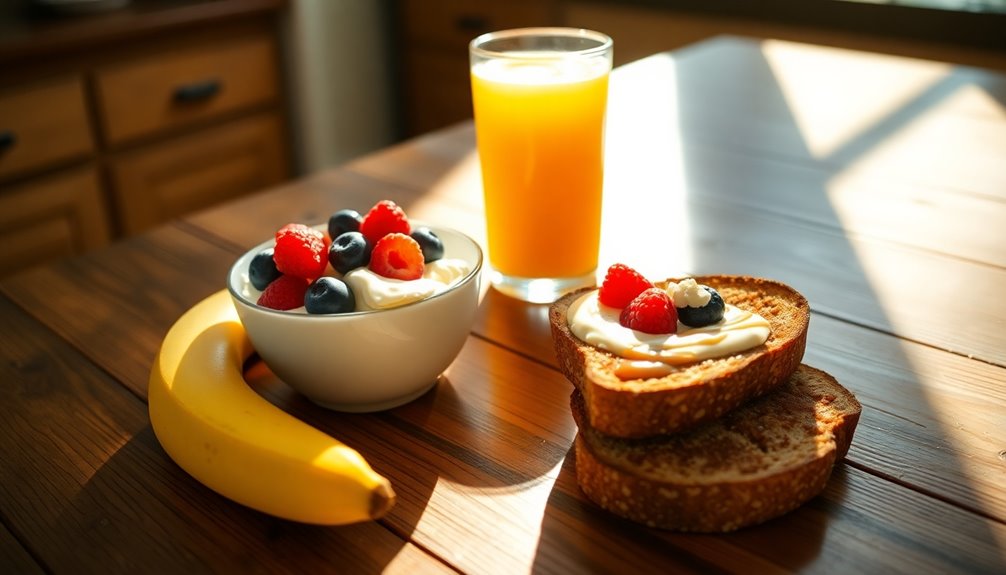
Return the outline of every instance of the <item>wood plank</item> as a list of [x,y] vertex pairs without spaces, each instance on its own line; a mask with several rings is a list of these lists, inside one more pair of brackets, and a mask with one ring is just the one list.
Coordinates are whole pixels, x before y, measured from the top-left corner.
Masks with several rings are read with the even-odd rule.
[[[805,362],[834,374],[866,406],[849,458],[858,465],[921,490],[937,494],[964,507],[1006,520],[1006,495],[1001,488],[1006,479],[999,453],[1002,447],[996,439],[1006,433],[1006,421],[993,406],[1006,406],[1006,390],[1000,384],[1006,380],[1006,369],[945,352],[821,315],[813,314]],[[475,333],[544,364],[556,365],[545,306],[528,306],[491,290],[483,300]]]
[[[298,396],[259,364],[250,375],[252,385],[271,400],[306,421],[353,444],[380,444],[373,462],[408,499],[388,518],[397,531],[410,532],[413,540],[465,572],[511,573],[563,565],[593,572],[630,572],[656,569],[689,572],[788,571],[830,572],[837,564],[851,572],[883,566],[904,573],[922,566],[946,572],[993,572],[1000,558],[997,542],[1006,532],[1004,525],[848,466],[841,466],[825,495],[790,515],[762,526],[721,537],[682,535],[648,529],[610,516],[585,500],[575,483],[575,469],[569,448],[575,429],[568,412],[568,384],[551,368],[519,358],[481,339],[471,339],[436,388],[415,402],[376,416],[327,413]],[[789,543],[784,550],[773,543],[784,536]]]
[[[996,573],[1005,558],[999,546],[1004,530],[1002,523],[978,520],[969,513],[931,500],[849,466],[838,466],[825,492],[795,512],[750,529],[719,536],[677,534],[648,529],[614,517],[586,502],[575,486],[575,464],[569,456],[556,481],[546,506],[535,567],[551,568],[568,563],[568,557],[559,557],[553,546],[587,550],[574,560],[588,570],[600,561],[611,560],[599,549],[609,549],[632,542],[644,542],[651,547],[664,547],[666,555],[688,553],[711,560],[713,565],[702,568],[703,572],[762,573],[873,573]],[[945,540],[931,531],[932,525],[944,520],[965,530]],[[604,572],[623,573],[618,563],[608,562]],[[612,532],[620,534],[617,542],[609,539]],[[627,547],[626,554],[630,556],[634,549]],[[643,572],[653,567],[640,566]]]
[[649,141],[654,135],[706,141],[722,147],[745,150],[765,156],[840,167],[853,167],[880,176],[1004,198],[1006,176],[999,159],[1006,153],[1006,114],[1002,113],[1006,95],[1006,77],[999,74],[938,63],[777,41],[755,41],[732,38],[692,46],[676,52],[649,58],[619,68],[611,85],[609,126],[618,126],[627,115],[639,117],[640,110],[660,112],[648,119],[648,132],[635,135]]
[[211,237],[241,252],[269,238],[280,227],[291,222],[310,224],[326,223],[331,213],[344,207],[365,213],[377,200],[390,199],[409,209],[420,194],[415,190],[343,170],[333,170],[318,173],[297,181],[282,185],[184,217],[185,222],[209,232]]
[[[181,314],[210,293],[224,288],[226,272],[235,255],[175,227],[167,226],[152,233],[117,243],[106,249],[6,278],[0,286],[0,290],[59,334],[139,396],[145,397],[150,367],[165,333]],[[167,289],[150,289],[158,285]]]
[[[608,190],[615,197],[638,197],[630,191],[642,187],[722,203],[729,203],[747,210],[774,214],[848,235],[906,246],[999,267],[1006,267],[1006,245],[1001,234],[989,233],[1006,221],[1006,201],[892,178],[881,178],[860,169],[837,169],[754,156],[747,153],[715,148],[703,143],[690,143],[673,152],[666,150],[664,163],[645,162],[615,150],[609,169]],[[653,158],[661,156],[660,151],[650,151],[647,156]]]
[[0,572],[7,573],[15,573],[27,575],[32,575],[46,573],[43,569],[21,545],[5,525],[0,524]]
[[[1006,282],[1003,270],[955,258],[975,249],[967,258],[1001,266],[1004,246],[997,231],[1006,203],[896,182],[878,201],[889,212],[878,211],[861,200],[884,186],[884,180],[858,173],[831,176],[828,184],[836,186],[826,202],[816,172],[824,180],[830,172],[731,154],[715,158],[706,147],[690,146],[676,153],[689,159],[682,165],[664,152],[675,144],[666,142],[660,147],[611,150],[602,234],[601,269],[620,260],[655,278],[681,273],[740,273],[791,281],[810,298],[815,308],[858,323],[1006,366],[1000,324],[1006,311],[997,306],[997,292]],[[451,205],[478,205],[478,170],[458,142],[471,139],[471,132],[461,128],[434,137],[352,164],[353,169],[426,191],[436,198],[452,198]],[[426,175],[408,183],[413,165],[427,164]],[[884,218],[892,211],[905,217],[885,231]],[[975,301],[991,302],[987,314],[972,313]],[[965,316],[969,322],[967,337],[953,328]],[[967,285],[974,295],[959,298],[960,285]],[[477,228],[480,216],[473,213],[466,225]]]
[[864,468],[1006,522],[1006,469],[1001,458],[1002,437],[1006,436],[1006,420],[1001,407],[1006,406],[1006,369],[939,351],[930,347],[898,339],[819,315],[813,315],[805,361],[831,373],[856,394],[865,407],[854,444],[847,458]]
[[413,571],[418,565],[422,570],[443,571],[445,566],[375,522],[335,528],[314,527],[278,520],[228,501],[191,479],[164,454],[150,428],[145,404],[67,344],[5,299],[0,297],[0,352],[4,359],[0,364],[1,393],[6,415],[0,423],[0,490],[0,513],[51,572],[137,571],[153,569],[171,572],[243,572],[251,568],[265,572],[285,571],[294,565],[306,572],[323,571],[337,565],[351,571]]
[[[358,447],[369,446],[367,453],[378,470],[389,475],[403,500],[387,521],[395,532],[410,534],[411,539],[458,567],[479,570],[524,568],[538,556],[547,557],[552,551],[529,548],[526,533],[541,523],[544,512],[539,506],[549,499],[549,481],[567,452],[574,431],[566,403],[569,386],[552,367],[521,359],[490,343],[474,338],[447,373],[447,380],[435,392],[386,416],[337,416],[314,407],[298,396],[289,395],[293,413]],[[723,557],[722,561],[749,561],[752,551],[717,542],[710,556]],[[989,562],[988,536],[981,536],[982,528],[971,526],[961,530],[978,533],[975,560]],[[649,547],[641,543],[638,549],[623,542],[618,549],[629,549],[630,556],[655,560]],[[697,569],[696,557],[710,550],[703,544],[693,556],[685,555],[678,567]],[[843,547],[856,544],[853,538],[837,543],[836,557],[865,551]],[[485,541],[489,543],[466,543],[465,549],[479,549],[483,552],[458,554],[456,541]],[[95,347],[122,348],[128,344],[107,339],[90,344]],[[590,537],[611,540],[610,527]],[[116,363],[132,363],[138,359],[129,355]],[[544,306],[527,306],[529,317]],[[522,334],[521,323],[514,320],[514,334]],[[863,502],[857,505],[870,510],[876,502]],[[151,327],[142,326],[131,333],[130,338]],[[869,519],[883,523],[892,520],[886,516]],[[978,516],[967,515],[973,522],[986,523]],[[149,369],[149,363],[144,361],[135,371]],[[928,542],[912,547],[929,550]]]
[[[681,273],[734,273],[768,277],[790,282],[808,296],[815,308],[878,329],[1006,366],[999,325],[1006,310],[996,307],[998,286],[1006,285],[1004,270],[952,257],[981,244],[986,259],[995,264],[1002,262],[1003,244],[994,231],[1006,205],[970,198],[955,204],[963,209],[955,223],[934,231],[928,226],[935,221],[955,214],[940,211],[952,198],[925,195],[932,208],[918,209],[919,196],[905,195],[899,201],[889,194],[886,208],[916,214],[891,231],[883,231],[883,215],[867,206],[858,207],[863,197],[882,183],[853,182],[838,191],[838,208],[823,199],[820,181],[805,189],[784,165],[765,182],[744,184],[755,180],[751,170],[774,173],[767,161],[750,161],[742,155],[725,156],[739,163],[718,165],[702,152],[694,156],[698,169],[689,176],[667,173],[668,166],[645,168],[647,158],[660,165],[647,151],[616,151],[608,177],[612,189],[605,197],[600,269],[621,260],[655,279]],[[406,185],[411,166],[427,162],[440,166],[411,185],[455,206],[478,206],[478,168],[447,143],[437,146],[431,137],[419,145],[394,149],[380,172],[378,158],[356,163],[353,168]],[[465,227],[482,229],[481,215],[473,211],[455,210]],[[954,239],[963,232],[962,249],[937,245],[937,239]],[[973,301],[991,301],[990,314],[973,314]],[[963,317],[969,318],[968,337],[950,328]],[[444,140],[468,138],[469,132],[460,130],[443,134]],[[730,172],[739,164],[737,175],[722,180],[712,172]],[[752,205],[772,206],[780,201],[791,207],[753,210]],[[974,295],[964,298],[958,297],[961,285],[967,285]],[[816,205],[809,215],[796,216],[797,209]],[[403,169],[396,174],[388,167],[401,160]],[[804,194],[801,203],[786,201]],[[909,244],[891,243],[897,236]],[[925,246],[943,253],[918,250]],[[685,178],[696,182],[697,193]],[[472,235],[484,238],[484,231]]]

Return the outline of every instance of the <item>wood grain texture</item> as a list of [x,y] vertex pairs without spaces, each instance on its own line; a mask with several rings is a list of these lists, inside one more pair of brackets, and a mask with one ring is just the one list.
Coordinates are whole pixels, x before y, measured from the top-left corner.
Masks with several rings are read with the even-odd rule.
[[0,93],[0,132],[9,134],[16,139],[9,148],[0,150],[0,179],[30,171],[41,169],[53,164],[86,157],[94,149],[94,141],[85,104],[83,78],[70,76],[62,79],[7,89]]
[[[269,34],[254,36],[162,55],[135,62],[107,66],[95,72],[95,88],[106,141],[114,145],[160,131],[174,129],[216,116],[272,101],[278,97],[277,47]],[[179,101],[176,97],[176,90],[207,83],[215,84],[217,91],[195,101]]]
[[110,172],[123,230],[127,234],[135,234],[171,219],[285,181],[289,170],[283,151],[284,132],[281,119],[273,113],[263,113],[227,123],[214,129],[202,131],[118,156],[111,166]]
[[[209,294],[222,288],[233,255],[176,228],[164,227],[153,233],[118,243],[104,251],[89,254],[51,266],[34,269],[6,280],[0,290],[80,350],[138,396],[145,397],[150,367],[165,333],[181,314]],[[162,290],[150,288],[157,285],[170,287]]]
[[[947,182],[920,183],[899,168],[896,154],[860,171],[846,154],[821,158],[795,140],[757,140],[798,121],[771,115],[779,104],[771,85],[752,84],[765,99],[743,104],[721,95],[743,133],[729,143],[725,132],[668,131],[659,102],[650,102],[654,132],[644,132],[644,117],[619,121],[638,130],[635,145],[624,128],[615,129],[609,176],[618,190],[605,207],[606,257],[636,256],[645,270],[750,273],[787,281],[808,295],[813,309],[806,362],[833,373],[865,406],[852,447],[822,495],[785,517],[726,536],[683,535],[650,529],[615,518],[589,503],[577,488],[571,445],[576,429],[567,407],[571,386],[556,369],[545,306],[524,304],[491,290],[484,293],[471,338],[432,390],[411,404],[377,414],[339,414],[318,407],[290,389],[255,358],[247,365],[246,380],[270,402],[361,451],[377,471],[390,477],[400,501],[382,521],[343,529],[308,528],[251,512],[209,492],[171,463],[150,431],[143,402],[149,365],[165,331],[190,305],[223,286],[224,273],[236,256],[290,221],[321,223],[335,208],[365,208],[382,198],[395,199],[414,217],[448,223],[484,240],[478,168],[470,124],[414,140],[307,179],[208,210],[96,253],[0,281],[0,396],[10,416],[0,422],[0,512],[0,517],[21,548],[47,572],[137,569],[161,560],[169,571],[312,571],[342,567],[357,571],[506,573],[527,572],[998,573],[1006,562],[1006,470],[1001,463],[1004,405],[1000,288],[1006,284],[1002,247],[969,227],[997,230],[1003,220],[992,172]],[[692,95],[721,87],[716,62],[738,49],[749,64],[759,46],[733,40],[674,55],[693,68],[706,61],[710,73],[690,76]],[[955,102],[942,118],[999,122],[979,99]],[[926,75],[933,69],[882,60],[880,70]],[[700,111],[695,122],[726,126],[728,121]],[[885,226],[883,212],[905,214]],[[963,167],[980,169],[981,158],[970,158]],[[654,75],[658,93],[670,76]],[[787,56],[816,54],[787,47]],[[970,297],[952,300],[964,284]]]
[[7,529],[5,525],[0,524],[0,569],[5,573],[19,573],[27,575],[39,575],[45,572],[43,569],[20,544],[12,533]]
[[59,338],[0,297],[0,311],[6,319],[0,333],[4,360],[0,366],[5,384],[0,388],[7,415],[3,420],[0,447],[5,464],[0,470],[4,492],[1,514],[29,543],[34,553],[44,557],[46,568],[55,572],[144,571],[181,572],[274,572],[330,570],[334,564],[351,571],[410,570],[417,566],[439,572],[443,566],[375,522],[328,529],[278,520],[227,501],[191,479],[163,453],[150,427],[144,404]]

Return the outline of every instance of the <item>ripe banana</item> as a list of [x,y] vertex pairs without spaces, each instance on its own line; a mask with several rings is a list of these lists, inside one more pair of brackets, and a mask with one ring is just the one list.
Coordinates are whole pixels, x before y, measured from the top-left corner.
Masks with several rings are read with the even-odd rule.
[[222,495],[247,506],[276,516],[306,523],[336,525],[378,518],[386,513],[396,498],[387,479],[375,472],[358,452],[270,404],[244,382],[242,365],[253,350],[225,289],[207,298],[185,313],[167,333],[151,371],[148,396],[150,420],[156,436],[170,457],[197,480]]

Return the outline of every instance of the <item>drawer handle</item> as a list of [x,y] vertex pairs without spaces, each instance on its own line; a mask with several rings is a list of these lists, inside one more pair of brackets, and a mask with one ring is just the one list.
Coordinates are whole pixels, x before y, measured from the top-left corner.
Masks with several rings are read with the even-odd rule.
[[469,32],[482,32],[488,30],[488,22],[485,17],[477,15],[468,14],[459,16],[455,21],[455,25],[458,30]]
[[204,101],[209,99],[219,93],[222,87],[220,81],[214,79],[188,84],[177,87],[174,91],[173,98],[176,103],[190,103]]
[[13,148],[17,141],[16,134],[12,131],[8,130],[0,131],[0,151],[5,151],[11,148]]

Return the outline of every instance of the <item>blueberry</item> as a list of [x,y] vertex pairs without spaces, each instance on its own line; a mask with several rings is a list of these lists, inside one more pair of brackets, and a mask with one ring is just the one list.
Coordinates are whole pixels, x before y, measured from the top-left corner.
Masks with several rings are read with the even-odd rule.
[[304,304],[307,312],[311,314],[335,314],[351,312],[355,310],[355,297],[348,285],[340,279],[328,276],[324,276],[311,283],[304,297]]
[[341,234],[334,239],[329,247],[328,258],[334,269],[340,273],[344,274],[356,268],[366,266],[369,262],[372,250],[372,246],[360,232],[352,231]]
[[725,307],[724,301],[718,292],[714,289],[704,285],[699,287],[701,287],[710,293],[711,297],[705,306],[699,307],[677,307],[678,318],[681,323],[691,327],[702,327],[714,324],[722,320],[724,315]]
[[267,248],[254,256],[249,265],[248,273],[250,282],[257,290],[262,291],[273,281],[281,275],[276,266],[273,256],[274,252],[274,248]]
[[443,258],[444,254],[444,247],[442,242],[438,236],[428,227],[419,227],[412,231],[411,237],[419,244],[424,257],[424,263],[428,263]]
[[359,231],[362,216],[356,211],[351,209],[344,209],[335,212],[330,217],[328,221],[328,229],[329,237],[334,239],[347,232],[355,231]]

